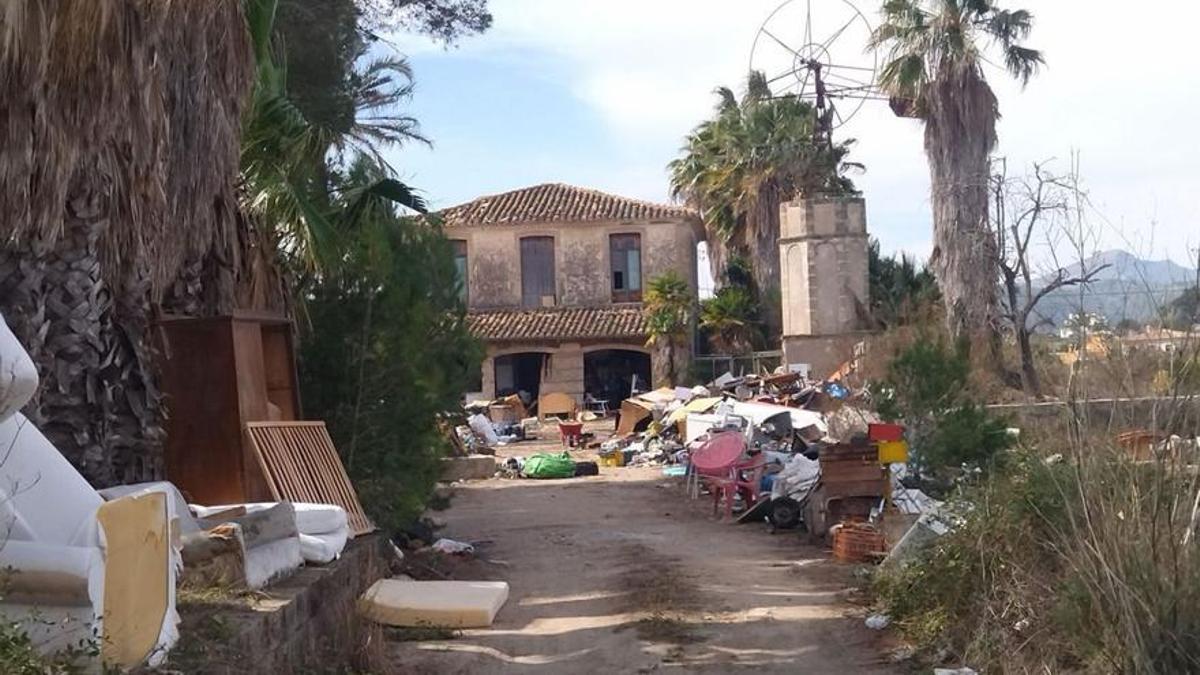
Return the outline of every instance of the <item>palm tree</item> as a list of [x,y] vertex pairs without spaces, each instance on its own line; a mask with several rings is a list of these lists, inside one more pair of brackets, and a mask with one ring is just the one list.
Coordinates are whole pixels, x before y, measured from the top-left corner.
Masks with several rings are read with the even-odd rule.
[[983,73],[986,47],[995,46],[1001,51],[1005,68],[1025,85],[1043,63],[1042,53],[1021,45],[1032,29],[1032,15],[1024,10],[1000,10],[993,0],[887,0],[883,7],[883,22],[872,35],[871,46],[888,49],[888,61],[881,71],[880,85],[890,94],[896,111],[920,118],[925,124],[924,146],[930,166],[932,211],[934,224],[934,251],[931,261],[943,295],[949,329],[955,337],[970,337],[972,342],[992,344],[997,313],[997,248],[987,225],[989,157],[995,145],[998,102]]
[[669,164],[673,196],[698,209],[705,224],[710,263],[715,278],[721,272],[731,251],[750,258],[757,286],[766,302],[765,317],[769,331],[776,336],[780,329],[778,240],[780,203],[800,196],[818,194],[853,194],[855,188],[844,172],[858,166],[844,161],[851,142],[828,145],[815,141],[816,112],[812,105],[793,95],[773,97],[762,73],[753,72],[748,76],[745,96],[739,101],[729,88],[716,89],[719,101],[713,118],[699,124],[687,138],[680,157]]
[[654,360],[656,384],[670,386],[678,384],[680,372],[679,362],[688,342],[688,334],[692,323],[693,307],[693,296],[688,284],[674,272],[668,272],[649,281],[644,300],[643,311],[649,335],[647,346],[655,348],[658,353]]
[[742,354],[752,351],[761,338],[761,332],[757,318],[759,308],[750,290],[742,286],[726,285],[718,290],[713,297],[701,301],[699,324],[707,333],[712,344],[721,354]]
[[[290,259],[309,269],[318,270],[333,262],[339,254],[339,231],[352,230],[357,226],[346,219],[362,214],[362,200],[383,199],[418,212],[425,212],[424,202],[412,189],[395,179],[383,156],[383,147],[410,141],[426,142],[413,118],[396,112],[396,106],[412,97],[412,71],[402,58],[378,58],[348,73],[347,94],[352,104],[352,114],[346,119],[327,114],[318,123],[309,118],[288,94],[286,68],[276,62],[275,19],[279,0],[246,0],[247,19],[256,61],[256,77],[252,102],[244,123],[241,158],[242,172],[242,205],[247,214],[261,224],[265,236]],[[336,174],[355,165],[362,156],[379,166],[374,184],[363,186],[359,180],[350,199],[336,195],[343,180]]]
[[925,306],[938,301],[939,291],[936,280],[927,267],[918,265],[915,259],[903,253],[898,256],[886,257],[881,254],[879,240],[872,238],[868,246],[868,259],[870,310],[872,322],[882,329],[917,321],[917,312]]
[[0,210],[6,230],[0,240],[0,311],[40,368],[41,388],[24,412],[96,486],[161,479],[163,407],[155,382],[149,326],[151,311],[193,259],[233,261],[240,234],[236,195],[239,126],[254,64],[241,0],[136,3],[116,0],[64,3],[51,0],[8,0],[0,26],[0,120]]

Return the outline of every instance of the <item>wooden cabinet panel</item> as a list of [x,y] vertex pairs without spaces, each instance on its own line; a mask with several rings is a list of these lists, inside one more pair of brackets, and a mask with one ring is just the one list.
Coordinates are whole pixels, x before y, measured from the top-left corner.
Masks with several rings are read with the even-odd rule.
[[270,499],[270,493],[244,431],[247,422],[296,419],[299,415],[298,387],[296,383],[290,323],[280,317],[244,313],[204,319],[183,318],[162,320],[158,325],[163,386],[168,408],[166,459],[167,479],[176,484],[191,501],[203,504],[237,503]]

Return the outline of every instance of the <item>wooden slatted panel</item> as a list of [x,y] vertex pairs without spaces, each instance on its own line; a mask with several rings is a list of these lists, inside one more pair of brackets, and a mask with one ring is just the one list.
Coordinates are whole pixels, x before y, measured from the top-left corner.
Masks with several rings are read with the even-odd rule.
[[346,510],[352,535],[356,536],[370,532],[376,529],[365,513],[323,422],[255,422],[247,423],[247,431],[260,466],[274,498],[281,501],[335,504]]

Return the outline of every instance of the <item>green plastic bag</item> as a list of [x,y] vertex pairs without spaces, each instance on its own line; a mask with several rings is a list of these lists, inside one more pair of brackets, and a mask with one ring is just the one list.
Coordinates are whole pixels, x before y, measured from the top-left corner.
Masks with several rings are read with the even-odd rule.
[[528,458],[525,462],[523,469],[524,476],[528,478],[543,479],[572,478],[575,474],[575,463],[566,451],[560,454],[539,453]]

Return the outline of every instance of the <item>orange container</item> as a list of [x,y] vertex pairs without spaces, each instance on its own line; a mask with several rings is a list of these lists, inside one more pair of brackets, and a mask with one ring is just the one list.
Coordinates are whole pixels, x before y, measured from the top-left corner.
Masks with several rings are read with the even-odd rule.
[[833,534],[833,549],[834,557],[840,561],[860,563],[873,561],[887,551],[883,534],[871,525],[856,523],[845,523],[839,528]]

